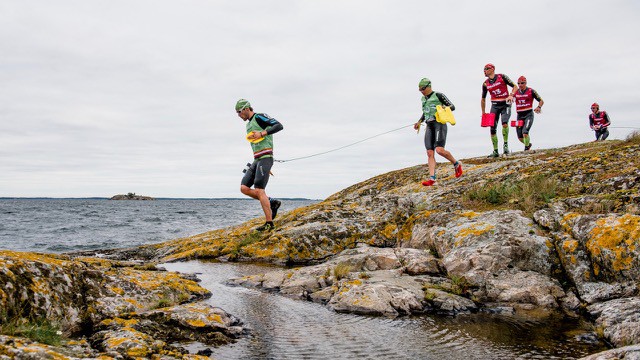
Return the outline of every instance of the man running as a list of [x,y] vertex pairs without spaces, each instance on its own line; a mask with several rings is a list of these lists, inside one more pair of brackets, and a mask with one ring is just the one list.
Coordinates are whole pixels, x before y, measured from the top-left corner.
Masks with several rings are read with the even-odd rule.
[[431,82],[428,78],[424,78],[419,81],[419,90],[422,94],[422,115],[419,121],[414,124],[414,129],[419,130],[420,124],[426,120],[426,125],[424,141],[427,152],[429,172],[430,176],[428,180],[421,182],[425,186],[430,186],[434,185],[436,181],[435,168],[436,164],[434,151],[448,160],[453,164],[456,178],[461,176],[463,172],[461,164],[454,158],[450,152],[444,149],[446,141],[447,131],[447,124],[443,123],[437,122],[435,117],[437,104],[446,107],[449,107],[452,111],[456,108],[444,94],[434,92],[431,87]]
[[589,115],[589,120],[590,128],[595,131],[596,141],[600,141],[605,140],[609,136],[608,127],[610,124],[610,120],[607,113],[604,111],[599,111],[599,106],[596,102],[591,105],[592,114]]
[[508,137],[509,131],[508,122],[511,115],[511,107],[512,97],[507,86],[515,88],[515,84],[504,74],[495,74],[495,66],[490,63],[485,65],[484,70],[484,74],[487,78],[484,82],[482,88],[482,96],[481,103],[482,115],[486,114],[485,107],[486,102],[485,100],[487,93],[490,93],[492,103],[490,113],[495,114],[495,118],[494,125],[490,127],[490,133],[493,146],[493,152],[488,157],[499,157],[497,131],[498,118],[500,118],[502,125],[502,131],[504,143],[503,150],[505,155],[509,153],[508,144]]
[[[539,114],[544,103],[542,99],[534,89],[527,87],[527,78],[521,75],[517,80],[518,88],[512,95],[516,102],[517,119],[516,130],[519,141],[525,145],[524,150],[528,151],[532,146],[529,133],[534,119],[534,112]],[[538,100],[538,105],[534,110],[533,105],[533,99]]]
[[[265,189],[269,179],[270,170],[273,164],[273,134],[282,130],[283,125],[266,114],[254,112],[248,100],[241,99],[236,102],[235,109],[237,114],[244,121],[248,121],[246,126],[247,138],[250,141],[254,156],[254,160],[245,173],[242,179],[240,189],[243,194],[255,199],[259,200],[265,216],[265,224],[257,228],[258,231],[268,231],[275,227],[273,221],[281,204],[278,200],[269,198],[266,193]],[[253,185],[254,189],[250,189]]]

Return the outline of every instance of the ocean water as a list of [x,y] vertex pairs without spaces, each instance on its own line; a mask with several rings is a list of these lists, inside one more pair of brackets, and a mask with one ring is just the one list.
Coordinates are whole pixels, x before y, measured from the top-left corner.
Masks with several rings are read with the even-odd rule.
[[[128,247],[160,242],[193,235],[241,223],[252,218],[264,216],[259,204],[256,200],[232,199],[189,200],[175,199],[148,201],[113,201],[105,199],[0,199],[0,250],[30,251],[52,253]],[[317,200],[290,200],[284,199],[279,213],[317,202]]]

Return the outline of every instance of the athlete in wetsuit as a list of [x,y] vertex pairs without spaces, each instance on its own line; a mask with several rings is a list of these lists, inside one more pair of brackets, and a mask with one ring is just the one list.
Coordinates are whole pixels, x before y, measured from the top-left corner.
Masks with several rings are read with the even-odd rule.
[[511,107],[512,97],[507,86],[515,88],[515,84],[504,74],[495,74],[495,66],[490,63],[485,65],[484,69],[484,73],[487,78],[483,83],[481,104],[482,114],[486,114],[485,107],[487,93],[490,93],[492,103],[490,113],[495,114],[495,120],[494,124],[490,129],[490,133],[493,145],[493,153],[488,157],[498,157],[498,145],[497,130],[498,118],[500,118],[502,125],[502,131],[504,143],[503,149],[505,154],[509,154],[508,143],[508,137],[509,131],[508,122],[511,115]]
[[[529,133],[533,123],[534,117],[534,112],[539,114],[544,103],[542,99],[534,89],[527,87],[527,80],[524,76],[520,76],[517,81],[518,87],[517,89],[512,95],[515,101],[517,114],[516,124],[516,128],[518,139],[525,145],[524,150],[526,151],[530,150],[531,145]],[[538,100],[538,105],[534,110],[533,105],[533,99]]]
[[608,127],[610,124],[610,120],[608,114],[604,111],[599,111],[599,106],[596,102],[591,105],[592,114],[589,115],[589,120],[590,128],[595,131],[596,141],[600,141],[605,140],[609,136]]
[[434,92],[431,87],[431,81],[425,77],[419,81],[419,91],[423,94],[422,101],[422,115],[419,121],[414,124],[414,129],[419,130],[420,124],[426,121],[426,127],[424,141],[425,147],[427,151],[429,172],[430,176],[428,180],[421,182],[425,186],[430,186],[434,185],[436,180],[435,169],[436,164],[434,151],[448,160],[453,164],[454,168],[455,177],[460,177],[463,172],[461,164],[454,158],[450,152],[444,149],[446,143],[447,129],[447,123],[436,122],[436,106],[450,107],[452,111],[456,108],[444,94]]
[[[246,171],[241,182],[241,192],[246,195],[255,199],[259,200],[265,216],[265,224],[255,229],[261,231],[270,230],[275,227],[273,221],[281,204],[278,200],[269,198],[266,193],[265,189],[269,179],[270,170],[273,164],[273,139],[272,135],[282,130],[284,126],[276,120],[263,113],[255,113],[252,108],[250,102],[244,99],[240,99],[236,104],[235,109],[239,117],[244,121],[248,121],[246,127],[247,137],[248,141],[264,139],[258,142],[251,142],[254,158],[253,162]],[[250,189],[253,185],[254,189]]]

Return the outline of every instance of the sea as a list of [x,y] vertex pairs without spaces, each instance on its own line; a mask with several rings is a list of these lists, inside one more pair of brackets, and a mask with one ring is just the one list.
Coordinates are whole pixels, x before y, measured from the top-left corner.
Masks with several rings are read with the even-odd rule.
[[[34,252],[57,253],[102,249],[123,248],[155,243],[186,237],[241,223],[263,215],[259,202],[251,199],[159,199],[150,201],[130,200],[111,200],[104,198],[61,199],[37,198],[2,198],[0,202],[0,250],[30,251]],[[282,199],[281,213],[318,202],[320,200],[298,199]]]

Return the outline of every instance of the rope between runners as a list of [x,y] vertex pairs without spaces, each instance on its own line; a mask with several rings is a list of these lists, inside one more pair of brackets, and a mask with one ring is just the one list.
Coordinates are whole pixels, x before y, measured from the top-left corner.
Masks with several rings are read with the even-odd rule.
[[393,132],[409,127],[414,125],[414,123],[407,125],[391,130],[369,137],[350,144],[326,151],[318,153],[300,157],[290,159],[280,160],[274,159],[274,161],[282,163],[287,162],[309,158],[322,155],[333,152],[355,145],[377,137]]

